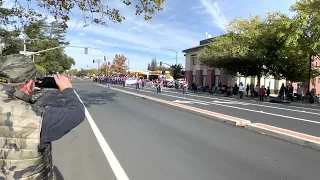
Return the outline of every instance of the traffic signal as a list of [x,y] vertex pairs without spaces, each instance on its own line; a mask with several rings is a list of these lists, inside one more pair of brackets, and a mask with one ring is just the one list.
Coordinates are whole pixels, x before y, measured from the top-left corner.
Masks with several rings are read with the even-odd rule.
[[162,60],[160,63],[160,66],[162,66]]
[[85,48],[84,51],[85,54],[88,54],[88,48]]
[[93,63],[95,63],[95,60],[93,60]]
[[106,56],[104,56],[104,62],[106,62]]

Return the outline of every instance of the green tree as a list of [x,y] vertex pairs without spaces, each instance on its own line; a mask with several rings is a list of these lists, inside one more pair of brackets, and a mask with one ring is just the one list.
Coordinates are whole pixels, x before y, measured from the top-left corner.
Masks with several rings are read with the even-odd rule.
[[35,64],[36,68],[42,72],[44,74],[48,73],[47,72],[47,70],[42,66]]
[[[121,15],[119,10],[111,7],[107,5],[105,1],[97,0],[73,0],[69,1],[53,0],[37,0],[35,1],[31,0],[27,0],[27,3],[20,3],[16,0],[14,6],[10,9],[6,9],[2,8],[0,12],[0,17],[5,17],[8,22],[10,20],[9,16],[15,16],[19,18],[20,22],[24,25],[26,25],[30,23],[44,18],[43,11],[50,15],[54,17],[57,21],[62,23],[65,29],[68,27],[67,23],[70,19],[73,10],[79,10],[82,12],[80,16],[81,20],[84,22],[85,26],[92,24],[97,24],[107,26],[108,21],[117,22],[121,22],[126,18]],[[162,5],[165,0],[141,0],[137,1],[127,0],[123,0],[122,3],[128,6],[134,6],[136,10],[134,15],[143,15],[145,20],[150,20],[155,12],[162,10]],[[0,0],[0,5],[2,6],[4,1]],[[27,4],[26,6],[23,4]]]
[[265,49],[259,42],[262,36],[262,31],[265,26],[263,21],[260,16],[250,16],[250,20],[238,18],[231,21],[230,22],[227,27],[227,33],[224,35],[215,38],[211,44],[207,47],[201,50],[198,56],[199,60],[204,64],[209,67],[214,67],[223,69],[227,70],[228,74],[234,75],[238,74],[246,76],[258,76],[258,85],[261,76],[269,73],[268,72],[264,65],[265,60],[264,55]]
[[[25,27],[26,33],[28,37],[32,37],[29,39],[38,39],[34,41],[28,41],[27,48],[28,51],[33,51],[35,52],[51,48],[57,47],[62,45],[67,44],[64,40],[65,32],[66,32],[59,24],[55,23],[47,23],[44,21],[40,21],[29,24],[31,25]],[[63,49],[57,49],[41,53],[39,56],[35,56],[35,62],[42,66],[46,69],[48,73],[53,73],[57,72],[61,73],[65,71],[70,69],[75,63],[74,58],[69,57],[65,54]]]
[[77,69],[72,69],[66,72],[66,74],[70,76],[76,76],[78,72]]
[[182,70],[183,68],[181,64],[173,64],[175,65],[171,65],[170,68],[170,72],[173,78],[175,79],[179,79],[183,77],[184,75]]
[[[90,76],[91,76],[99,74],[99,71],[96,69],[95,68],[88,70],[89,77]],[[100,72],[102,69],[101,67],[101,69]]]
[[[318,42],[313,42],[312,38],[307,41],[304,30],[301,26],[301,22],[291,18],[284,14],[277,12],[269,14],[263,19],[259,16],[251,16],[248,20],[239,18],[231,21],[227,27],[227,34],[216,38],[210,45],[199,52],[199,60],[209,67],[214,67],[226,69],[229,74],[233,75],[238,74],[246,76],[258,76],[258,85],[261,76],[267,76],[271,75],[278,79],[286,79],[292,81],[304,81],[308,78],[309,55],[315,52]],[[312,76],[319,74],[315,69],[312,69]],[[308,45],[313,43],[313,47]]]
[[[298,39],[297,49],[301,51],[299,51],[300,58],[308,65],[308,72],[310,71],[310,78],[308,73],[308,79],[318,75],[320,73],[315,69],[313,68],[311,64],[314,59],[314,57],[319,56],[320,48],[320,40],[319,42],[320,36],[320,2],[313,0],[300,0],[291,6],[291,10],[296,13],[293,19],[296,23],[297,28],[301,31],[299,35],[299,41]],[[308,82],[308,86],[310,85]]]
[[[290,18],[286,15],[281,13],[269,13],[267,17],[267,25],[264,33],[264,37],[262,43],[266,50],[265,56],[266,60],[265,65],[269,70],[269,73],[278,79],[286,79],[292,81],[303,81],[307,80],[308,76],[309,66],[309,62],[308,53],[305,53],[304,46],[300,43],[301,35],[303,34],[298,22]],[[317,73],[314,69],[311,75],[316,75]]]
[[20,33],[17,31],[8,31],[2,28],[0,28],[0,37],[3,37],[3,41],[5,44],[5,46],[2,52],[2,55],[17,54],[23,49],[23,42],[19,37]]
[[82,69],[79,71],[78,70],[76,76],[81,77],[89,75],[88,74],[88,70]]

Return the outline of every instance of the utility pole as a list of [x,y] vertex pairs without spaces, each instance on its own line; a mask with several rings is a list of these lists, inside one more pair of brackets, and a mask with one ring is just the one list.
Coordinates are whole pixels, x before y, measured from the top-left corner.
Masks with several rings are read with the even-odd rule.
[[2,55],[3,48],[5,47],[4,38],[2,37],[0,37],[0,55]]
[[128,69],[130,69],[130,65],[129,67],[130,63],[129,65],[130,60],[128,58]]
[[24,55],[26,55],[26,37],[27,39],[25,32],[24,34]]
[[175,56],[176,62],[176,66],[177,64],[178,56],[178,52],[172,49],[167,49],[176,53],[176,58]]

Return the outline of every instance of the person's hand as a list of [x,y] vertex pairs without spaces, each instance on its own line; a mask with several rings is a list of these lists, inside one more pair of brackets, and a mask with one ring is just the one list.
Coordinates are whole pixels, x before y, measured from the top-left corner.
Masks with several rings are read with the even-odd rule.
[[35,87],[34,86],[33,91],[41,91],[41,88],[37,87]]
[[64,89],[68,88],[72,88],[72,86],[70,80],[66,77],[62,75],[54,75],[54,78],[58,87],[60,88],[58,89],[62,92]]

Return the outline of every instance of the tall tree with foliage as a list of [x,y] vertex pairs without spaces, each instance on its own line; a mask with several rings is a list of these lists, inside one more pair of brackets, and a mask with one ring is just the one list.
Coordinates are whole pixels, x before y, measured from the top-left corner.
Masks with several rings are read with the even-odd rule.
[[266,26],[260,16],[250,16],[250,19],[244,19],[238,18],[231,21],[227,27],[228,32],[224,35],[215,38],[211,44],[200,52],[198,56],[199,60],[204,64],[209,67],[214,67],[224,69],[226,69],[229,74],[234,75],[238,74],[246,76],[257,76],[259,81],[261,76],[268,73],[264,66],[264,47],[259,44],[259,40],[262,36],[262,29]]
[[0,29],[0,37],[3,37],[3,41],[5,45],[4,49],[3,47],[2,55],[16,54],[20,53],[18,52],[23,49],[23,41],[19,38],[20,32],[16,31],[9,31],[5,29],[1,28]]
[[111,67],[110,67],[113,72],[117,72],[121,73],[125,72],[125,71],[127,67],[126,63],[127,57],[123,56],[125,55],[120,55],[116,54],[111,65]]
[[174,79],[178,79],[183,78],[184,74],[182,70],[183,69],[182,64],[173,64],[175,65],[171,65],[170,68],[170,72],[172,76]]
[[[199,59],[206,65],[210,67],[214,67],[226,69],[230,75],[258,76],[258,84],[260,84],[259,80],[262,75],[266,76],[271,75],[278,79],[286,79],[292,81],[306,81],[308,74],[309,55],[316,51],[318,42],[311,38],[306,38],[305,31],[298,20],[292,19],[283,13],[267,13],[267,17],[263,19],[259,16],[251,16],[249,20],[237,18],[231,21],[227,27],[227,34],[216,38],[208,47],[203,49],[199,55]],[[313,77],[318,74],[317,70],[312,70]]]
[[[66,32],[62,27],[61,29],[61,24],[57,24],[56,22],[50,23],[46,23],[46,21],[40,21],[31,24],[25,28],[26,30],[26,35],[30,38],[27,42],[27,51],[31,51],[35,52],[68,44],[67,42],[64,42],[64,37]],[[69,57],[65,54],[63,49],[59,48],[51,51],[44,52],[37,56],[35,56],[35,63],[42,66],[46,69],[48,73],[53,73],[57,72],[61,73],[71,68],[75,63],[74,58]],[[36,39],[35,42],[31,39]]]
[[[68,27],[66,23],[70,20],[70,16],[76,11],[81,11],[81,15],[78,16],[85,26],[92,24],[97,24],[107,26],[109,21],[114,22],[122,22],[126,18],[121,15],[119,10],[107,5],[106,1],[98,0],[72,0],[68,1],[54,0],[28,0],[20,2],[19,0],[15,0],[13,8],[7,9],[2,9],[0,12],[0,17],[6,17],[10,15],[18,17],[23,26],[40,19],[43,19],[44,17],[43,13],[45,12],[55,18],[55,20],[62,23],[65,29]],[[123,0],[122,3],[128,6],[134,6],[136,10],[134,15],[143,15],[145,20],[150,20],[155,12],[162,10],[162,5],[165,0],[141,0],[137,1],[127,0]],[[0,5],[2,6],[5,0],[0,0]],[[5,18],[9,21],[11,18]]]
[[66,73],[67,75],[72,76],[76,76],[78,72],[77,69],[70,69],[72,70],[68,70]]
[[82,69],[79,71],[78,70],[76,76],[81,77],[89,75],[88,74],[88,70]]
[[[316,0],[300,0],[292,5],[291,9],[295,14],[294,19],[298,27],[301,31],[299,38],[298,43],[299,50],[301,50],[300,54],[301,58],[305,60],[306,64],[308,64],[308,80],[318,75],[319,73],[317,69],[313,68],[312,61],[314,61],[316,57],[320,55],[320,2]],[[308,81],[308,90],[310,87],[310,81]]]

